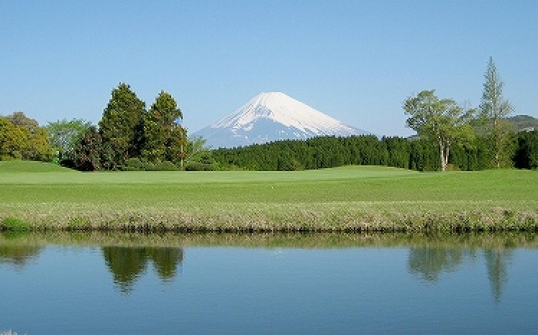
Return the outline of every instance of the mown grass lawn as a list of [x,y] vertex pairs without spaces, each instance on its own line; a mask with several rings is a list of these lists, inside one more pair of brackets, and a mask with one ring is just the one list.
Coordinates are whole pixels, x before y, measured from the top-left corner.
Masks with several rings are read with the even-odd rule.
[[140,227],[166,229],[221,230],[333,230],[421,229],[439,223],[443,228],[450,229],[462,224],[476,228],[509,226],[516,224],[528,227],[538,224],[538,171],[505,170],[470,172],[422,173],[394,168],[358,166],[300,172],[259,172],[237,171],[207,172],[115,172],[83,173],[35,162],[0,162],[0,220],[13,217],[23,219],[34,227],[86,229]]

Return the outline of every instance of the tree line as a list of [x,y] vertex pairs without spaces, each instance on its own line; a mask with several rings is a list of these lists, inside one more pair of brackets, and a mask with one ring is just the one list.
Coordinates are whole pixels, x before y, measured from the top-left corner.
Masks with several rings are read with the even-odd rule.
[[[226,169],[264,170],[283,171],[328,168],[350,165],[379,165],[423,171],[437,171],[442,169],[437,144],[428,139],[420,138],[384,137],[380,138],[370,135],[363,136],[341,137],[330,136],[313,138],[306,140],[286,140],[229,149],[223,148],[212,151],[212,157],[216,165]],[[490,140],[484,136],[478,136],[471,140],[453,147],[450,153],[450,164],[446,165],[446,170],[464,170],[468,171],[495,168],[495,152],[490,144]],[[510,151],[507,155],[511,158],[502,166],[531,169],[538,169],[538,131],[531,132],[512,133],[508,141],[511,143]]]
[[351,164],[366,165],[384,165],[423,171],[446,170],[477,170],[503,167],[538,168],[538,136],[535,131],[516,133],[507,118],[514,109],[503,96],[503,84],[491,57],[486,71],[482,100],[478,109],[469,108],[450,99],[437,97],[435,90],[425,90],[405,100],[402,107],[408,117],[406,125],[417,132],[417,136],[410,138],[363,136],[341,138],[337,137],[319,137],[306,140],[289,140],[229,149],[206,150],[203,138],[187,138],[187,131],[181,124],[183,113],[170,93],[161,91],[149,109],[128,84],[122,83],[112,90],[110,99],[97,126],[81,119],[59,120],[42,127],[34,120],[19,112],[0,118],[0,160],[17,159],[50,161],[55,160],[65,166],[84,171],[113,170],[174,170],[180,168],[191,170],[239,169],[260,170],[292,170],[325,168]]
[[511,103],[503,97],[503,83],[499,75],[495,64],[490,56],[484,77],[485,79],[480,106],[476,109],[458,103],[452,99],[438,97],[434,90],[425,90],[406,99],[402,106],[405,114],[409,116],[405,124],[417,132],[417,136],[411,139],[368,136],[345,138],[329,137],[312,139],[305,141],[283,141],[262,145],[255,145],[243,148],[220,149],[213,152],[213,158],[219,164],[228,168],[240,168],[258,170],[291,170],[333,167],[350,164],[371,165],[385,165],[423,171],[430,170],[479,170],[491,168],[515,167],[522,168],[538,168],[537,149],[538,144],[536,132],[516,133],[508,117],[513,111]]
[[111,93],[111,97],[97,126],[81,119],[59,120],[42,127],[34,120],[25,116],[21,111],[5,117],[0,117],[0,160],[19,159],[48,161],[55,160],[65,166],[84,171],[139,169],[138,170],[162,169],[171,170],[181,166],[184,158],[197,146],[187,139],[187,131],[180,125],[183,115],[175,100],[169,93],[161,91],[150,108],[146,109],[145,104],[127,84],[121,82]]
[[346,138],[329,137],[312,139],[305,141],[283,141],[262,145],[256,145],[244,148],[220,149],[213,153],[215,160],[224,166],[260,170],[292,170],[334,167],[349,164],[372,165],[385,165],[423,171],[428,170],[476,170],[507,167],[532,168],[538,167],[537,153],[538,139],[536,132],[516,133],[507,119],[513,110],[512,105],[503,96],[503,84],[492,58],[490,57],[485,75],[485,80],[481,104],[477,110],[457,103],[454,99],[436,97],[435,90],[425,90],[405,100],[402,107],[405,114],[409,116],[406,122],[407,126],[416,131],[418,136],[412,139],[365,136]]

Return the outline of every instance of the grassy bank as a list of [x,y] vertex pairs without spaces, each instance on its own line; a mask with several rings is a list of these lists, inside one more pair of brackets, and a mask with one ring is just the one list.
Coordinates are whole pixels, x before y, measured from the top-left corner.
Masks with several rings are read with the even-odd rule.
[[288,172],[151,172],[81,173],[45,165],[25,167],[25,162],[0,162],[0,224],[4,228],[44,230],[48,229],[154,231],[398,231],[404,232],[431,231],[465,231],[538,230],[538,171],[507,170],[472,172],[422,173],[383,167],[349,167],[312,171]]

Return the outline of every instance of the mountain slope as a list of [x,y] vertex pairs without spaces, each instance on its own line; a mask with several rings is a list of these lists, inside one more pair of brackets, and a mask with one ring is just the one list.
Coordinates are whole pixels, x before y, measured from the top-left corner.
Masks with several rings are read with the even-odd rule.
[[318,111],[311,107],[280,92],[260,93],[234,112],[215,123],[195,133],[195,135],[205,137],[208,145],[214,148],[223,147],[233,147],[265,143],[278,140],[289,139],[304,139],[313,137],[330,135],[346,137],[347,136],[367,134],[369,133],[347,125]]
[[515,130],[519,132],[520,131],[531,131],[533,130],[538,129],[538,119],[531,116],[525,115],[515,115],[517,116],[508,117],[507,120],[508,121],[512,124],[513,124]]

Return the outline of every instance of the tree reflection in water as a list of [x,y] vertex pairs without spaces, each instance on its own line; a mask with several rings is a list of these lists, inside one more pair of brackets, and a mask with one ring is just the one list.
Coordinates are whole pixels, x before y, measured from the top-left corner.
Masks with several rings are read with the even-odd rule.
[[496,250],[492,249],[486,249],[484,252],[488,274],[488,278],[490,282],[492,290],[493,295],[496,303],[499,303],[502,293],[503,285],[507,282],[508,278],[507,272],[507,268],[510,264],[512,258],[512,254],[511,250],[501,249]]
[[428,282],[435,282],[439,280],[439,277],[442,272],[452,272],[457,269],[458,265],[462,263],[466,251],[462,249],[434,248],[426,247],[415,248],[411,247],[408,262],[408,266],[410,273],[420,275],[422,279]]
[[183,248],[165,248],[143,247],[103,247],[102,249],[106,264],[114,277],[114,282],[122,293],[129,294],[132,290],[133,285],[146,270],[149,262],[152,261],[154,267],[158,275],[162,281],[167,282],[172,281],[176,275],[178,266],[183,262]]
[[[457,270],[458,266],[464,262],[466,257],[473,259],[477,256],[475,249],[454,249],[446,248],[426,247],[412,248],[411,246],[408,261],[408,269],[411,274],[418,275],[426,282],[437,282],[443,272],[452,272]],[[484,254],[488,277],[495,302],[499,304],[502,293],[503,285],[508,281],[507,268],[510,264],[512,254],[511,250],[503,249],[485,249]]]
[[23,267],[31,260],[37,257],[41,251],[42,247],[35,246],[13,245],[0,245],[0,264],[2,263],[13,264],[17,266]]

